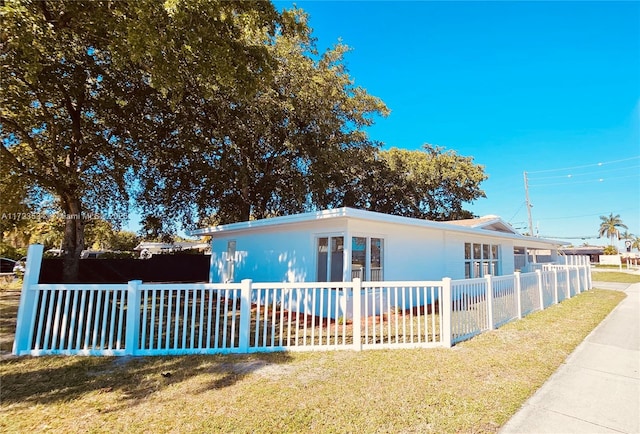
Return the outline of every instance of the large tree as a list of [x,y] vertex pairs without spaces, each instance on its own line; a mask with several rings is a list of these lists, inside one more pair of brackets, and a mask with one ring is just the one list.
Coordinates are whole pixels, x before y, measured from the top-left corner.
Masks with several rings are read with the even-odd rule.
[[4,172],[48,193],[56,200],[65,219],[64,242],[65,257],[63,274],[66,280],[73,280],[77,274],[78,259],[84,246],[84,228],[86,213],[96,213],[116,221],[127,212],[134,175],[145,168],[140,163],[153,164],[164,156],[154,149],[170,149],[189,136],[180,132],[181,119],[174,109],[185,102],[194,86],[205,98],[223,92],[228,94],[250,92],[270,79],[272,62],[264,44],[253,35],[273,35],[280,17],[270,3],[196,0],[159,2],[154,0],[118,1],[36,0],[5,0],[0,5],[2,21],[0,57],[2,68],[0,75],[0,163]]
[[622,221],[619,215],[615,215],[611,212],[609,216],[600,216],[601,223],[599,230],[599,237],[605,236],[609,237],[611,246],[615,245],[614,244],[614,239],[619,236],[619,231],[622,227],[622,229],[629,229]]
[[289,15],[300,31],[293,33],[278,32],[265,46],[275,63],[271,82],[249,95],[219,93],[213,98],[202,98],[194,91],[189,97],[189,103],[180,108],[185,111],[184,118],[197,119],[197,127],[188,133],[192,138],[177,145],[182,149],[180,160],[165,158],[165,164],[155,164],[144,175],[144,202],[149,208],[186,221],[194,221],[214,214],[219,224],[283,214],[288,214],[330,205],[331,201],[325,193],[334,184],[341,188],[351,180],[351,170],[378,149],[378,145],[367,137],[364,128],[372,123],[375,116],[389,112],[382,102],[356,86],[346,70],[343,57],[348,48],[339,44],[323,53],[317,52],[304,12],[295,9]]
[[416,151],[394,149],[382,151],[379,144],[368,137],[365,130],[377,116],[385,116],[389,111],[382,102],[354,84],[345,67],[344,56],[349,49],[341,43],[323,53],[318,53],[306,23],[307,16],[300,10],[292,10],[289,15],[302,31],[292,34],[277,34],[266,47],[277,62],[273,70],[273,82],[253,94],[235,95],[218,94],[216,98],[193,97],[181,109],[187,111],[182,117],[197,120],[191,139],[175,145],[181,150],[179,160],[170,157],[171,150],[144,174],[143,203],[155,213],[189,222],[206,220],[218,224],[242,221],[329,207],[349,206],[400,215],[437,220],[461,219],[473,216],[463,205],[485,195],[478,185],[487,178],[482,168],[471,159],[429,144]]
[[0,93],[0,163],[10,179],[19,179],[28,190],[47,194],[59,207],[64,224],[64,276],[67,281],[75,280],[81,251],[85,246],[86,219],[104,218],[116,224],[127,214],[129,203],[136,202],[144,219],[163,234],[171,232],[171,223],[179,220],[186,226],[206,217],[223,223],[334,206],[352,206],[403,215],[436,219],[467,217],[461,205],[485,194],[477,186],[485,178],[481,168],[466,158],[430,146],[421,151],[380,150],[380,144],[370,140],[365,131],[377,116],[387,115],[386,105],[356,85],[344,66],[345,46],[340,44],[322,53],[317,51],[305,14],[299,9],[278,13],[271,3],[221,0],[126,0],[112,1],[44,0],[6,0],[0,4],[2,19]]
[[370,159],[357,166],[351,182],[347,188],[339,188],[340,194],[335,197],[338,204],[398,215],[439,221],[469,218],[474,215],[462,206],[486,195],[479,185],[487,178],[482,166],[474,163],[472,157],[459,156],[456,152],[439,147],[425,144],[421,150],[409,150],[393,148],[378,152]]

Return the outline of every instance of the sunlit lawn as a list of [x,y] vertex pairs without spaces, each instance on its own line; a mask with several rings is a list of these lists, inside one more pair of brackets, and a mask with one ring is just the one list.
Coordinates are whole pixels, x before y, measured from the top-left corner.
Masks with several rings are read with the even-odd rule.
[[592,271],[592,280],[595,281],[609,282],[620,283],[640,283],[640,275],[636,274],[631,274],[622,272],[608,271]]
[[[52,432],[344,432],[495,432],[549,376],[582,340],[613,308],[624,296],[622,292],[593,290],[448,349],[316,352],[312,353],[283,353],[240,356],[202,356],[139,358],[86,357],[6,357],[1,362],[0,431],[9,432],[47,431]],[[14,291],[0,291],[2,352],[10,350],[18,297]]]

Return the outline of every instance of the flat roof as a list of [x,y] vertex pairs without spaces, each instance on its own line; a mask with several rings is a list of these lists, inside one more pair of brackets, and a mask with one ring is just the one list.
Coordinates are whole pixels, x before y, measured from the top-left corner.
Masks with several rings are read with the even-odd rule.
[[311,212],[235,223],[202,228],[187,233],[192,236],[201,236],[206,235],[214,237],[218,234],[224,234],[233,232],[248,231],[309,222],[333,219],[348,218],[375,222],[396,224],[416,227],[436,229],[446,231],[480,235],[490,235],[498,237],[519,240],[523,242],[560,246],[566,243],[559,241],[527,236],[518,233],[507,223],[496,216],[489,216],[485,218],[456,221],[442,222],[393,215],[376,212],[344,207]]

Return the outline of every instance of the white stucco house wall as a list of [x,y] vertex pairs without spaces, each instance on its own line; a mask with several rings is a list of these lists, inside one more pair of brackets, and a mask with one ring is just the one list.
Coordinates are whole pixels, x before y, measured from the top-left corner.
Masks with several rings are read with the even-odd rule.
[[[546,261],[553,261],[562,242],[521,235],[497,216],[489,216],[477,219],[446,222],[437,222],[391,215],[349,208],[339,208],[327,210],[223,225],[191,231],[192,236],[212,236],[210,282],[237,282],[245,278],[258,282],[349,281],[358,276],[364,281],[373,280],[395,281],[455,279],[481,277],[487,274],[506,275],[518,270],[526,271],[528,263],[541,257]],[[544,252],[544,256],[536,256],[535,252]]]

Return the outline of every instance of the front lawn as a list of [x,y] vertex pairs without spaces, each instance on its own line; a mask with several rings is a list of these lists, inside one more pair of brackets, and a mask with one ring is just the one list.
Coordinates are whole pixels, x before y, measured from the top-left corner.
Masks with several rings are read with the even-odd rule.
[[592,280],[595,281],[607,282],[622,283],[640,283],[640,275],[621,272],[605,271],[592,271]]
[[[49,431],[54,432],[368,432],[494,432],[510,418],[533,392],[540,387],[590,331],[625,297],[624,293],[595,289],[449,349],[393,350],[261,354],[242,356],[204,356],[125,358],[101,357],[5,357],[1,362],[0,431],[9,432]],[[11,319],[14,323],[17,297],[10,291],[0,291],[2,351],[10,347]]]

